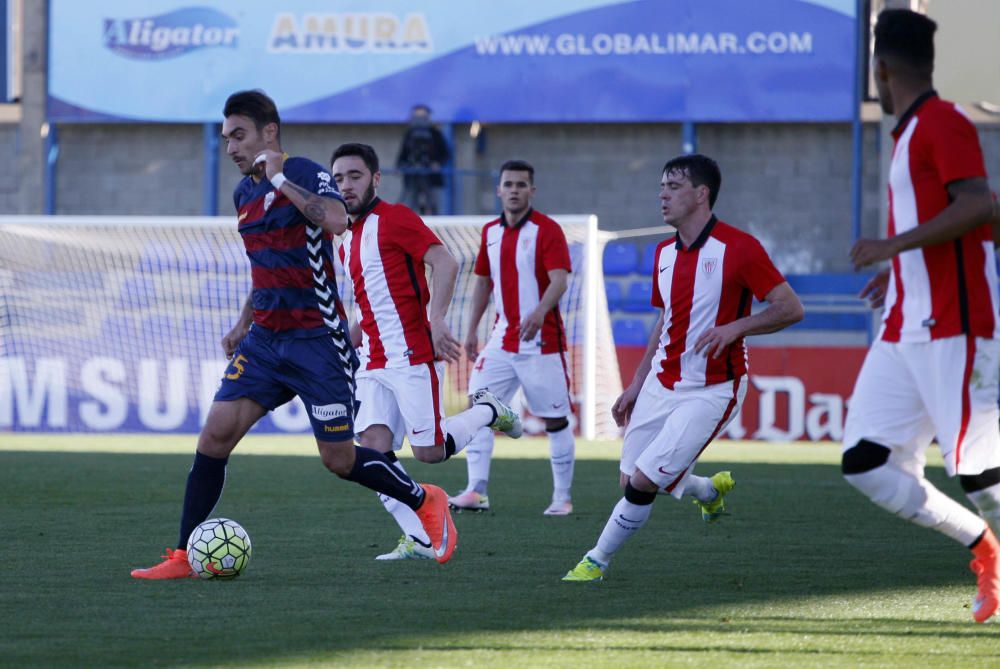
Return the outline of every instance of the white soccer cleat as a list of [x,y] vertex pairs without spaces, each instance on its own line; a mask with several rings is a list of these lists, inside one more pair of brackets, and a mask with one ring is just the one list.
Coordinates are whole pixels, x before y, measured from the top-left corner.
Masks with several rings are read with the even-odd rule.
[[448,503],[454,510],[488,511],[490,507],[488,495],[482,495],[473,490],[468,490],[448,499]]
[[475,392],[472,397],[473,404],[490,406],[494,410],[496,417],[489,427],[495,431],[500,431],[512,438],[520,438],[523,432],[523,428],[520,415],[502,402],[491,392],[487,389],[482,389]]
[[571,514],[573,510],[573,506],[570,500],[564,500],[560,501],[554,501],[543,511],[543,515],[550,516],[566,516]]
[[423,546],[415,540],[404,535],[400,539],[396,547],[392,551],[379,555],[374,559],[380,561],[413,560],[420,560],[435,559],[434,549],[430,546]]

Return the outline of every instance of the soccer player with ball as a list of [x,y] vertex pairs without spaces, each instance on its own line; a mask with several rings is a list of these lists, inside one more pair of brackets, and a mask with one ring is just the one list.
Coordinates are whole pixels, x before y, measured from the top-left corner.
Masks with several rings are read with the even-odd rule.
[[396,499],[415,511],[430,540],[437,562],[450,560],[457,538],[444,491],[434,485],[420,485],[396,468],[379,451],[354,445],[355,373],[358,362],[349,338],[347,322],[334,280],[331,237],[347,231],[347,208],[328,170],[304,158],[284,156],[280,144],[280,118],[274,102],[260,91],[241,91],[230,96],[225,105],[222,132],[228,154],[244,176],[233,193],[239,229],[250,262],[253,288],[235,326],[221,341],[225,354],[231,359],[202,430],[184,496],[177,549],[168,549],[164,561],[150,568],[132,570],[132,577],[143,579],[173,579],[193,576],[185,551],[191,531],[209,516],[222,494],[229,455],[249,429],[269,411],[299,396],[307,407],[323,464],[334,474]]

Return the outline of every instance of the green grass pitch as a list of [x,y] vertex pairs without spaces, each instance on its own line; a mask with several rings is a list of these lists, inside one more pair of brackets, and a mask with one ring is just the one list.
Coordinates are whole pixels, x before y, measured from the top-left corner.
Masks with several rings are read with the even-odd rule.
[[[729,514],[715,525],[705,525],[689,500],[658,499],[650,522],[619,552],[603,584],[563,584],[559,579],[593,544],[619,494],[617,483],[618,442],[580,443],[574,492],[575,514],[562,519],[541,516],[552,487],[544,440],[498,441],[491,485],[491,513],[456,515],[460,546],[449,565],[430,562],[376,563],[372,557],[394,546],[399,531],[372,493],[325,473],[306,437],[249,437],[231,460],[225,494],[216,513],[242,522],[253,539],[254,557],[246,573],[234,581],[139,582],[128,577],[130,568],[150,565],[175,541],[179,507],[194,444],[193,437],[0,435],[0,525],[4,535],[0,581],[0,667],[673,667],[1000,667],[1000,626],[972,624],[969,605],[975,586],[967,551],[936,533],[912,526],[876,508],[841,481],[836,445],[721,443],[710,446],[698,470],[705,474],[729,467],[738,483],[728,500]],[[409,471],[454,493],[465,481],[464,461],[428,466],[406,459]],[[961,499],[958,487],[933,460],[927,475],[946,492]]]

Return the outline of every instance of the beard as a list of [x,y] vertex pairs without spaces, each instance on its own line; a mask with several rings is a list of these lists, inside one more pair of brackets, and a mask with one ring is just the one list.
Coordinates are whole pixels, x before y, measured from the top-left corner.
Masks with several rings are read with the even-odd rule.
[[375,188],[373,183],[370,183],[356,204],[347,208],[348,213],[352,215],[356,215],[366,210],[375,197]]

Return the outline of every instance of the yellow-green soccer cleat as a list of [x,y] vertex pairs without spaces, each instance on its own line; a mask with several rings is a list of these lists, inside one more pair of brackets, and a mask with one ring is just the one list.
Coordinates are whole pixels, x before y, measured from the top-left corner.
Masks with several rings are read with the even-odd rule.
[[733,489],[735,483],[729,471],[723,471],[717,473],[710,478],[714,487],[718,494],[713,501],[706,503],[701,502],[697,499],[693,502],[700,507],[703,521],[710,523],[716,522],[721,516],[725,509],[724,499],[725,495]]
[[403,535],[400,539],[398,544],[392,551],[376,556],[376,561],[418,560],[435,559],[435,554],[433,548],[429,545],[423,545],[410,537]]
[[598,562],[586,555],[579,563],[562,578],[563,581],[576,582],[599,582],[603,580],[604,568]]
[[472,403],[476,405],[483,405],[490,406],[494,411],[496,417],[488,427],[493,430],[502,432],[508,436],[516,439],[522,436],[523,428],[520,415],[505,404],[491,392],[487,389],[482,389],[475,392],[472,396]]

